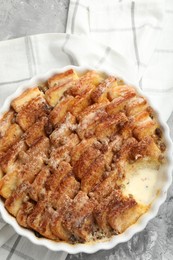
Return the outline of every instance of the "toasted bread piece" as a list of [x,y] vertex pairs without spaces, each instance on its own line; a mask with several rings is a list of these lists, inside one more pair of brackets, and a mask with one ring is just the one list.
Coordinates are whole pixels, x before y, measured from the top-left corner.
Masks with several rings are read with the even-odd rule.
[[13,119],[15,118],[14,115],[14,111],[10,110],[4,114],[0,119],[0,138],[2,138],[5,134],[6,132],[9,128],[12,123]]
[[74,97],[70,96],[68,97],[64,100],[63,100],[56,105],[49,115],[49,118],[52,123],[55,127],[61,122],[63,122],[66,116],[66,115],[72,106],[73,106],[74,102]]
[[92,112],[83,118],[84,119],[80,121],[78,125],[77,132],[79,136],[81,139],[86,138],[90,138],[94,135],[96,127],[106,119],[107,115],[107,113],[103,110],[104,111],[99,111],[94,113]]
[[108,100],[107,94],[109,90],[110,89],[114,89],[117,85],[117,81],[115,77],[109,76],[111,77],[109,77],[98,86],[92,93],[91,97],[94,102],[98,103],[102,103]]
[[158,126],[156,123],[151,120],[148,120],[148,122],[143,122],[145,123],[141,124],[133,129],[133,134],[138,140],[142,140],[144,138],[148,136],[152,136],[153,135],[155,131]]
[[[43,225],[39,224],[42,223],[43,219],[48,215],[47,211],[43,212],[42,211],[43,217],[39,216],[39,214],[38,210],[34,211],[28,219],[29,223],[30,227],[31,226],[41,234],[52,239],[54,239],[55,238],[51,237],[48,231],[61,238],[64,237],[65,239],[65,234],[67,235],[68,232],[65,232],[60,219],[57,215],[59,212],[63,213],[64,207],[68,205],[64,204],[61,204],[66,202],[62,199],[65,197],[72,198],[78,193],[80,186],[80,185],[75,179],[73,176],[68,174],[70,170],[71,170],[69,165],[62,162],[60,168],[59,166],[59,171],[56,172],[53,176],[53,178],[51,174],[48,178],[45,184],[45,188],[47,193],[47,195],[45,195],[45,199],[49,199],[49,203],[52,207],[57,209],[57,212],[53,211],[50,207],[49,211],[51,214],[48,221],[47,217],[44,221],[46,228],[46,234],[45,231],[41,229]],[[55,230],[53,233],[54,228],[51,229],[50,223],[54,223],[56,225]],[[38,219],[40,222],[34,225],[34,222],[32,222],[34,218]],[[53,222],[51,222],[52,216],[53,218]],[[64,169],[64,168],[66,164],[66,169]],[[51,189],[48,188],[51,187]],[[53,182],[55,181],[56,183]]]
[[130,226],[136,223],[140,216],[144,214],[148,209],[148,207],[142,205],[136,204],[135,200],[131,198],[123,198],[120,202],[116,202],[115,200],[115,204],[111,207],[109,212],[108,215],[108,221],[111,226],[116,232],[118,235],[118,233],[122,233]]
[[109,208],[109,203],[114,200],[116,199],[114,198],[119,198],[121,195],[120,191],[114,190],[116,191],[112,191],[107,197],[103,198],[99,201],[97,202],[93,212],[95,220],[96,220],[97,224],[102,231],[103,233],[104,231],[105,235],[109,237],[112,231],[112,229],[108,221],[107,214],[108,216]]
[[18,112],[25,106],[33,99],[37,98],[38,97],[43,97],[43,93],[36,87],[35,88],[31,88],[24,91],[20,96],[16,98],[12,101],[11,105],[14,109],[17,113]]
[[5,154],[0,160],[0,164],[2,169],[4,173],[8,173],[13,171],[14,169],[14,164],[17,159],[18,156],[21,151],[26,151],[27,147],[24,141],[25,140],[20,140],[16,142],[13,146],[9,148]]
[[78,81],[74,82],[73,86],[69,89],[67,93],[74,96],[83,96],[87,94],[87,93],[92,91],[102,82],[104,78],[103,75],[100,74],[95,71],[88,71],[81,76]]
[[86,139],[83,140],[77,145],[72,149],[71,156],[71,164],[74,165],[75,165],[75,164],[79,159],[82,153],[84,153],[88,148],[89,147],[93,145],[96,140],[96,138],[94,137],[91,138],[86,140]]
[[114,114],[115,114],[124,109],[126,104],[130,101],[129,100],[136,96],[136,95],[135,91],[130,91],[128,92],[121,96],[121,95],[113,99],[110,104],[107,105],[106,108],[107,113],[111,115]]
[[85,153],[82,153],[77,162],[74,164],[73,169],[74,172],[76,177],[79,179],[83,179],[82,178],[85,174],[88,169],[88,168],[100,154],[101,152],[97,149],[93,147],[88,147],[88,149],[83,152]]
[[15,169],[9,173],[3,176],[1,180],[0,181],[0,194],[2,197],[7,199],[16,188],[17,187],[18,175],[19,169],[18,171],[18,166],[14,168],[17,168]]
[[62,85],[55,85],[55,86],[50,88],[50,89],[46,91],[45,96],[46,100],[50,106],[55,107],[60,101],[63,97],[65,91],[66,91],[71,87],[72,83],[71,82],[67,82],[69,83],[66,83]]
[[69,110],[73,115],[77,117],[81,112],[91,104],[90,93],[87,94],[87,95],[80,97],[82,96],[76,96],[74,99],[73,107],[72,105]]
[[92,232],[94,229],[94,221],[92,213],[94,206],[94,202],[88,198],[88,197],[85,192],[80,191],[74,199],[72,203],[69,207],[69,208],[65,217],[64,224],[65,228],[71,232],[75,236],[77,240],[82,241],[88,241],[90,240],[92,236]]
[[51,218],[52,220],[53,214],[53,210],[49,207],[45,207],[46,201],[42,200],[44,201],[39,201],[34,208],[27,218],[27,224],[28,226],[36,231],[41,234],[41,235],[50,239],[59,241],[59,238],[53,234],[50,228]]
[[69,162],[70,160],[70,154],[73,147],[79,143],[79,139],[77,135],[76,134],[72,134],[68,136],[68,142],[66,139],[66,144],[60,147],[56,148],[52,148],[52,150],[50,154],[49,165],[53,171],[54,170],[57,169],[57,168],[61,161],[65,161]]
[[131,152],[131,158],[136,160],[142,158],[147,158],[147,157],[154,161],[159,161],[159,156],[161,155],[161,151],[154,141],[152,137],[148,136],[147,136],[139,142],[134,146],[132,147]]
[[100,147],[100,149],[102,153],[97,156],[90,164],[88,168],[84,171],[81,182],[81,190],[87,193],[87,194],[95,188],[99,183],[103,181],[104,177],[104,174],[106,170],[106,166],[111,164],[113,156],[113,152],[112,150],[113,148],[116,144],[117,140],[115,140],[108,145],[104,144]]
[[120,151],[118,153],[118,161],[122,160],[126,161],[124,160],[128,161],[131,157],[131,151],[138,143],[136,139],[132,137],[131,137],[126,140],[124,142],[122,146]]
[[106,102],[100,103],[96,103],[92,104],[86,108],[81,112],[79,113],[81,114],[77,115],[77,118],[79,122],[83,120],[83,118],[89,115],[89,114],[91,115],[92,113],[95,114],[99,111],[104,111],[107,104],[111,102],[107,101]]
[[24,201],[25,202],[28,198],[28,190],[30,185],[26,182],[24,182],[20,184],[15,191],[14,190],[10,197],[7,198],[5,202],[5,206],[10,213],[14,216],[16,216]]
[[120,175],[124,176],[126,167],[129,163],[130,159],[131,161],[132,155],[132,150],[135,146],[136,148],[137,143],[138,143],[136,139],[132,137],[131,137],[127,139],[126,139],[121,147],[120,151],[118,151],[117,156],[116,166],[118,170]]
[[67,241],[70,239],[71,235],[71,233],[63,226],[63,222],[64,218],[65,217],[69,207],[72,202],[72,200],[65,194],[66,195],[61,195],[56,202],[56,211],[54,212],[54,216],[50,225],[51,230],[54,235],[59,237],[61,239]]
[[107,177],[101,182],[96,185],[93,191],[89,193],[89,196],[93,198],[99,202],[101,202],[104,198],[108,197],[111,193],[111,192],[117,188],[118,188],[117,182],[118,178],[118,174],[117,170],[115,170],[113,171],[107,172]]
[[[63,177],[58,186],[56,189],[55,193],[53,192],[52,191],[51,198],[51,202],[53,206],[53,207],[57,208],[57,202],[59,198],[60,197],[65,195],[71,198],[74,198],[77,194],[79,191],[80,187],[80,183],[74,178],[73,173],[70,173]],[[55,195],[55,200],[54,198]]]
[[40,199],[41,199],[46,196],[46,193],[45,184],[51,173],[50,174],[49,167],[47,166],[43,166],[43,167],[39,173],[37,175],[30,187],[29,191],[29,195],[32,200],[37,201]]
[[126,116],[123,112],[121,112],[119,113],[114,115],[108,116],[107,117],[104,121],[97,126],[96,127],[95,132],[95,136],[99,139],[104,139],[106,137],[110,138],[111,136],[115,135],[118,130],[120,130],[120,126],[121,128],[128,120]]
[[36,176],[42,168],[46,159],[48,155],[50,145],[49,140],[48,138],[44,137],[43,137],[35,143],[26,153],[24,152],[23,151],[20,155],[20,160],[22,164],[22,169],[19,173],[18,176],[19,178],[18,183],[22,183],[22,181],[26,180],[31,183],[33,182]]
[[140,113],[146,109],[148,105],[146,100],[142,97],[136,97],[134,98],[127,104],[126,109],[128,116],[137,115],[139,113]]
[[50,136],[50,139],[53,145],[57,147],[58,147],[67,143],[68,139],[68,136],[75,130],[76,126],[76,119],[71,113],[67,113],[66,116],[64,123],[61,124],[60,127],[58,127],[54,130]]
[[50,78],[48,80],[48,87],[51,88],[55,86],[56,84],[56,86],[60,86],[70,82],[70,81],[78,79],[78,76],[76,72],[72,69],[69,70],[65,72],[56,74]]
[[30,127],[40,118],[47,115],[49,109],[43,97],[38,96],[30,101],[27,105],[22,108],[17,115],[16,119],[17,123],[21,126],[21,128],[25,131]]
[[128,227],[136,222],[141,215],[145,213],[149,206],[145,206],[137,204],[135,200],[131,197],[124,197],[120,191],[112,191],[112,193],[107,197],[101,200],[101,203],[98,204],[94,211],[94,215],[99,226],[103,229],[106,234],[110,234],[112,228],[114,229],[116,233],[121,233],[125,231]]
[[6,130],[6,134],[1,138],[0,139],[0,157],[16,142],[19,140],[23,132],[19,125],[15,124],[11,124],[7,131]]
[[135,137],[139,140],[141,140],[146,137],[149,136],[153,135],[158,126],[158,123],[150,117],[150,113],[146,110],[143,111],[137,114],[132,117],[133,123],[133,133],[134,137]]
[[54,192],[58,187],[60,184],[60,183],[64,177],[70,173],[72,169],[69,163],[68,163],[64,161],[62,161],[59,165],[59,166],[47,179],[45,183],[45,189],[48,191]]
[[23,202],[23,203],[17,213],[16,218],[18,223],[22,226],[26,228],[28,228],[29,227],[27,223],[27,218],[30,213],[31,215],[32,210],[33,210],[35,205],[32,203],[28,201],[27,202]]
[[86,83],[85,80],[81,80],[81,78],[68,90],[67,90],[66,94],[71,95],[75,97],[84,97],[86,95],[90,93],[91,95],[92,91],[97,87],[92,83],[92,79],[91,82],[86,80]]
[[81,190],[87,193],[89,193],[96,184],[101,180],[103,172],[104,172],[105,166],[104,155],[101,154],[101,155],[96,158],[94,162],[92,162],[92,164],[88,168],[81,181]]
[[46,192],[46,198],[51,206],[52,207],[58,212],[65,206],[61,202],[67,199],[70,201],[76,196],[79,191],[80,187],[80,183],[75,179],[73,173],[71,172],[63,176],[61,176],[61,180],[60,180],[58,185],[57,185],[56,189],[49,191],[48,189]]
[[49,90],[46,91],[45,96],[46,99],[50,106],[51,105],[53,107],[58,103],[63,96],[65,91],[66,92],[71,87],[78,78],[78,76],[74,70],[70,70],[64,73],[54,75],[53,77],[48,80]]
[[47,117],[43,117],[41,118],[37,121],[32,126],[28,128],[26,132],[25,139],[26,144],[30,147],[36,143],[40,138],[45,136],[46,135],[45,130],[45,126],[46,126],[48,122],[48,118]]
[[121,85],[119,86],[115,86],[114,88],[114,86],[110,89],[109,87],[108,93],[108,97],[110,101],[111,101],[116,98],[119,97],[132,97],[136,95],[135,89],[133,87],[126,85]]

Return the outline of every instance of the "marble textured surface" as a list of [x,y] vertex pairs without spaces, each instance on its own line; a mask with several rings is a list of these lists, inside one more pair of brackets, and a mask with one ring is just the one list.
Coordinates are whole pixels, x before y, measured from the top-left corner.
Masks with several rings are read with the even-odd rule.
[[[109,260],[164,260],[173,260],[173,187],[171,185],[166,202],[162,205],[156,218],[149,222],[145,230],[135,235],[131,240],[126,243],[120,244],[111,250],[105,251],[100,251],[94,254],[89,255],[85,254],[68,255],[67,260]],[[27,35],[42,33],[57,32],[65,32],[66,21],[67,17],[69,0],[4,0],[0,0],[0,40],[5,40]],[[171,135],[173,140],[173,112],[168,121],[168,124],[171,130]]]
[[36,34],[41,33],[45,33],[64,32],[65,30],[68,8],[69,0],[0,0],[0,40],[5,40],[13,38],[21,37],[22,36]]

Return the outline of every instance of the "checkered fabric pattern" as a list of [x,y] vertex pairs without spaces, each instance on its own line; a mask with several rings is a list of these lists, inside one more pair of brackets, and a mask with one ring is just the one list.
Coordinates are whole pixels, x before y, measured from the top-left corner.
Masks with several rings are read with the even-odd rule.
[[126,0],[112,0],[108,1],[104,0],[97,1],[97,0],[88,1],[82,0],[71,0],[69,10],[67,25],[67,34],[87,35],[90,39],[105,44],[105,54],[100,60],[99,67],[108,63],[108,59],[112,56],[112,50],[115,50],[128,60],[130,66],[133,70],[139,85],[150,98],[163,117],[163,119],[168,119],[173,109],[172,96],[173,98],[173,74],[171,70],[173,66],[173,1],[169,0],[140,0],[136,1]]

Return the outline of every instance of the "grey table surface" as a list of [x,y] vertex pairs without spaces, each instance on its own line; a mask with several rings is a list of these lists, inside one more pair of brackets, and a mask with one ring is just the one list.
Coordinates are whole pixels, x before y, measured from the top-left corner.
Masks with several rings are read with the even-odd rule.
[[[67,260],[76,260],[74,259],[83,260],[87,259],[90,260],[117,260],[121,259],[130,260],[164,260],[173,260],[173,184],[169,189],[168,195],[165,203],[161,207],[156,218],[148,223],[147,227],[141,232],[133,236],[133,238],[127,242],[121,244],[110,250],[106,251],[102,250],[94,254],[89,255],[82,253],[74,255],[68,255]],[[40,33],[65,32],[69,1],[70,0],[0,0],[0,40],[6,40],[18,37]],[[171,132],[171,137],[173,140],[173,112],[168,121]]]

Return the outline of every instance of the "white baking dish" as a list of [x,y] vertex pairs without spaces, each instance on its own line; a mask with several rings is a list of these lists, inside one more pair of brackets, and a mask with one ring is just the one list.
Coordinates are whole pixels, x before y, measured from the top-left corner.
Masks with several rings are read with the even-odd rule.
[[[172,170],[173,162],[172,158],[173,150],[172,142],[169,135],[169,129],[167,125],[160,119],[159,112],[155,111],[163,130],[165,142],[167,147],[166,154],[166,163],[160,174],[160,183],[159,192],[157,197],[152,204],[150,208],[135,224],[131,226],[123,233],[119,235],[114,236],[109,239],[90,243],[82,244],[77,244],[73,245],[63,242],[55,242],[51,240],[44,238],[39,238],[35,236],[34,232],[19,226],[15,218],[8,213],[4,206],[3,200],[0,199],[0,211],[4,220],[12,226],[18,234],[28,238],[32,242],[35,244],[44,246],[51,250],[56,251],[65,251],[69,253],[74,254],[79,252],[92,253],[102,249],[110,249],[120,243],[128,241],[134,234],[143,230],[146,226],[149,221],[156,216],[160,206],[166,199],[168,189],[171,184],[172,180]],[[67,66],[61,69],[55,69],[50,71],[43,75],[36,76],[33,78],[26,84],[21,85],[15,92],[6,99],[3,106],[0,110],[0,115],[9,109],[10,104],[13,99],[21,94],[26,88],[31,88],[41,82],[45,81],[54,74],[63,72],[71,68],[75,69],[78,73],[83,72],[94,69],[90,67],[85,67]],[[146,97],[150,105],[154,108],[150,100],[139,88],[140,87],[135,87],[140,94]],[[109,71],[103,70],[108,75],[113,75]],[[125,78],[122,79],[129,84]],[[118,74],[113,76],[119,76]]]

